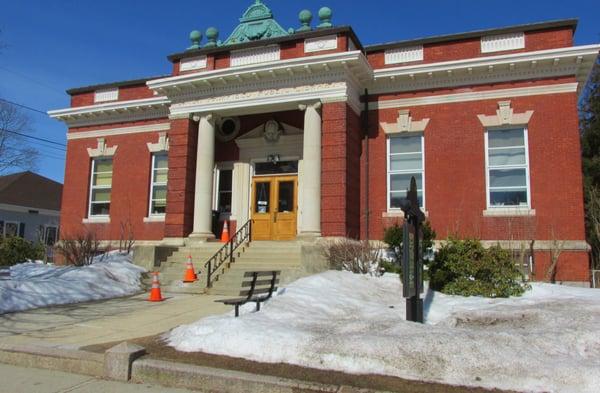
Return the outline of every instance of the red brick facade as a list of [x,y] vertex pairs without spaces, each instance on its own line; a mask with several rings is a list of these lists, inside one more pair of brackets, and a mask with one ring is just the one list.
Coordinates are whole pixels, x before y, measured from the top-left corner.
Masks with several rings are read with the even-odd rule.
[[[382,239],[385,228],[402,219],[387,208],[387,138],[380,123],[396,123],[400,109],[409,109],[413,120],[429,119],[424,134],[425,211],[440,240],[452,235],[479,238],[486,241],[535,240],[539,247],[535,254],[534,279],[541,279],[550,261],[548,245],[553,239],[585,244],[581,165],[576,92],[534,93],[490,99],[462,100],[375,109],[375,105],[401,99],[433,98],[451,94],[492,92],[507,89],[538,89],[542,87],[574,85],[577,81],[574,74],[515,80],[509,78],[493,83],[468,83],[424,89],[382,91],[367,98],[372,110],[360,113],[364,102],[352,105],[348,100],[324,100],[320,110],[322,121],[321,154],[321,201],[304,201],[321,204],[321,234],[326,237],[346,236],[364,239]],[[119,240],[122,221],[130,220],[137,241],[158,241],[187,238],[193,230],[198,124],[191,115],[129,120],[117,119],[111,122],[70,127],[68,147],[64,190],[61,234],[63,238],[73,237],[84,225],[94,229],[102,239]],[[536,213],[528,216],[487,216],[485,129],[477,115],[495,115],[501,100],[508,100],[514,113],[534,112],[527,126],[531,209]],[[114,158],[110,223],[86,223],[89,200],[91,160],[86,149],[97,147],[97,137],[80,137],[87,132],[100,133],[118,128],[163,125],[170,122],[169,131],[167,208],[164,222],[148,222],[151,167],[151,154],[146,144],[158,142],[159,131],[150,131],[113,134],[104,137],[106,146],[118,146]],[[453,39],[428,40],[423,43],[423,60],[408,64],[415,65],[569,47],[573,45],[573,25],[525,31],[525,48],[491,54],[481,53],[480,37],[469,36]],[[336,30],[337,49],[305,54],[305,40],[296,38],[279,42],[281,61],[357,50],[363,52],[365,63],[373,70],[408,65],[404,64],[384,65],[385,47],[364,50],[351,30]],[[241,127],[238,138],[272,119],[303,130],[304,112],[287,108],[239,116]],[[589,281],[588,254],[581,246],[576,250],[565,250],[560,257],[557,280]],[[120,85],[118,102],[152,98],[157,95],[145,81]],[[228,142],[215,141],[215,163],[233,163],[240,159],[239,146],[232,140]],[[185,74],[227,69],[231,66],[228,50],[206,50],[207,68]],[[72,93],[71,107],[78,108],[94,105],[94,90],[82,88]],[[173,57],[173,75],[179,75],[179,62],[185,55]],[[254,74],[257,86],[265,80]],[[231,234],[237,225],[234,219],[229,227]],[[368,130],[363,121],[365,114],[368,118]]]

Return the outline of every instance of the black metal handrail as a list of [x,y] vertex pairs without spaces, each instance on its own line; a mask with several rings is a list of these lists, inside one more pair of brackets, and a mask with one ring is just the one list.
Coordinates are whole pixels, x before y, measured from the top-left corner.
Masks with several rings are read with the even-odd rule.
[[213,274],[226,262],[232,263],[234,252],[238,247],[246,241],[251,242],[251,220],[248,220],[242,227],[238,229],[228,242],[221,247],[205,264],[207,280],[207,288],[212,288]]

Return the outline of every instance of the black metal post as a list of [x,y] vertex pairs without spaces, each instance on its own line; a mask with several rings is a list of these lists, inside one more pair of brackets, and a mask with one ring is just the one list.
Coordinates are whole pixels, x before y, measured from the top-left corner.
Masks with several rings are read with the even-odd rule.
[[212,259],[208,261],[207,278],[207,288],[211,288],[211,265]]

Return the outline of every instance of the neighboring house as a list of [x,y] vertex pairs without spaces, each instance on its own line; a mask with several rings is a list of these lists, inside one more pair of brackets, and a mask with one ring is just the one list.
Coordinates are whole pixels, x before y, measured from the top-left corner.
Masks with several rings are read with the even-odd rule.
[[62,190],[63,186],[59,183],[34,173],[27,171],[0,177],[0,236],[18,236],[34,242],[40,241],[49,246],[53,245],[58,239]]
[[106,240],[118,240],[124,223],[130,221],[138,244],[183,245],[214,238],[213,211],[218,211],[220,220],[229,219],[231,233],[251,220],[254,240],[309,240],[324,237],[383,238],[384,228],[402,219],[400,204],[413,175],[417,181],[420,202],[440,240],[452,234],[478,237],[488,245],[499,242],[510,249],[527,248],[534,239],[536,277],[542,277],[550,262],[553,240],[566,240],[558,268],[558,280],[589,284],[588,248],[585,237],[577,98],[598,55],[599,45],[573,46],[577,20],[561,20],[364,46],[350,26],[333,27],[330,10],[322,7],[315,27],[308,11],[301,11],[299,29],[282,29],[266,5],[256,0],[241,17],[239,26],[222,42],[216,29],[208,28],[204,45],[201,32],[193,31],[189,49],[167,57],[172,64],[172,75],[70,89],[71,107],[48,112],[52,117],[66,122],[68,146],[62,216],[63,235],[81,230],[82,222]]

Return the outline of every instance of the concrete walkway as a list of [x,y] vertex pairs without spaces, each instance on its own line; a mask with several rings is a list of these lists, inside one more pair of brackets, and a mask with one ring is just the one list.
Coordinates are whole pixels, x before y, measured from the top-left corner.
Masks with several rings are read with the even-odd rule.
[[156,386],[145,384],[128,383],[103,380],[86,376],[50,370],[27,368],[8,365],[0,364],[0,380],[2,380],[2,386],[1,391],[15,393],[64,393],[68,392],[79,393],[90,393],[94,392],[103,393],[143,393],[187,393],[193,391],[185,389],[169,388],[161,386]]
[[126,340],[159,334],[182,324],[190,323],[209,315],[218,314],[228,311],[232,308],[213,301],[224,297],[217,296],[178,294],[162,294],[168,299],[159,303],[147,302],[147,293],[130,297],[85,303],[36,309],[27,311],[0,315],[0,344],[29,344],[68,348],[77,348],[89,345]]

